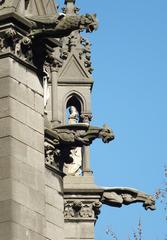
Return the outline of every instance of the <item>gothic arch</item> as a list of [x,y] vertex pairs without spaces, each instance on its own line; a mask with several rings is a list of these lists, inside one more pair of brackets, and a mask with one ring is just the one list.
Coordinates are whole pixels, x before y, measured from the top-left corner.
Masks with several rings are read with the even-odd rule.
[[80,114],[85,111],[86,106],[86,102],[84,96],[80,93],[76,91],[70,91],[72,92],[68,92],[65,97],[63,103],[63,108],[64,118],[64,122],[66,122],[66,112],[67,108],[71,106],[75,106],[79,113]]

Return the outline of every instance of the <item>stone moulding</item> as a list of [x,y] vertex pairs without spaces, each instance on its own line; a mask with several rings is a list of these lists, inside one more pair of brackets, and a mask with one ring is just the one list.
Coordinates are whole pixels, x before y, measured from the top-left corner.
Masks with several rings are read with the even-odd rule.
[[77,221],[75,220],[80,221],[96,221],[100,213],[100,209],[102,205],[102,204],[100,201],[96,200],[88,200],[82,199],[80,200],[66,200],[64,204],[64,217],[66,222],[66,220]]

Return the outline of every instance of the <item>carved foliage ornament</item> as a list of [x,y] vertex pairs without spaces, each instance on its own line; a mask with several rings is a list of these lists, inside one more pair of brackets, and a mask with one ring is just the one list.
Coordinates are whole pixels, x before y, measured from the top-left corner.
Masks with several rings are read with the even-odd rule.
[[64,216],[66,220],[73,219],[75,219],[74,218],[79,220],[79,219],[83,220],[84,219],[91,219],[95,220],[97,219],[99,214],[100,214],[100,207],[103,205],[98,201],[81,201],[75,200],[77,201],[67,201],[65,202],[64,211]]
[[0,33],[0,54],[7,53],[11,53],[23,60],[28,62],[31,63],[32,63],[32,51],[31,47],[32,43],[30,38],[26,37],[24,37],[20,34],[13,28],[10,28]]

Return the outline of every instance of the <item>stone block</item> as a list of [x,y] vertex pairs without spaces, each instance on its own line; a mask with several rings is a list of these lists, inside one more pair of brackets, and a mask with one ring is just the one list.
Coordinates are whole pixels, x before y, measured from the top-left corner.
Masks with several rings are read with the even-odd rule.
[[61,228],[64,228],[64,216],[63,211],[61,211],[54,207],[48,204],[46,204],[46,220],[50,222],[51,223],[52,223]]
[[11,179],[2,179],[4,180],[0,180],[0,201],[3,201],[11,199],[11,195],[13,194],[11,194],[12,188],[11,183]]
[[39,214],[24,206],[14,201],[11,201],[11,221],[15,222],[19,224],[32,231],[39,233],[40,235],[44,235],[45,233],[46,224],[45,217],[40,214]]
[[43,95],[43,88],[35,71],[32,70],[26,67],[15,61],[10,61],[11,64],[10,65],[11,72],[10,76],[14,78],[18,81],[32,89],[33,91],[38,93],[42,95]]
[[11,71],[11,58],[7,57],[5,58],[1,58],[1,63],[0,74],[0,78],[2,78],[10,75]]
[[56,190],[54,190],[54,189],[47,186],[45,188],[46,203],[47,203],[63,212],[64,210],[64,202],[63,193],[59,192]]
[[8,103],[9,107],[9,111],[10,115],[11,116],[19,121],[20,121],[28,126],[41,133],[45,132],[44,131],[44,121],[42,116],[31,108],[23,104],[12,98],[9,98]]
[[46,237],[50,239],[51,240],[56,240],[56,239],[60,240],[64,240],[64,230],[61,228],[60,228],[49,222],[47,222],[46,225]]
[[11,223],[9,222],[2,222],[4,223],[0,223],[0,239],[5,240],[14,240],[12,239],[11,228]]
[[29,187],[15,180],[12,180],[12,199],[17,202],[34,211],[43,215],[45,214],[45,199],[44,194]]
[[9,96],[9,77],[5,77],[7,78],[0,78],[0,98],[3,98]]
[[10,166],[11,178],[14,179],[15,179],[27,186],[42,193],[44,193],[45,189],[45,184],[44,173],[43,173],[40,171],[29,165],[24,162],[18,160],[14,157],[12,156],[10,160]]
[[43,115],[44,113],[44,101],[42,96],[36,93],[35,94],[35,110],[41,114]]
[[17,223],[12,222],[11,225],[11,233],[12,237],[11,240],[24,240],[22,239],[27,240],[46,240],[46,238],[40,234],[36,232],[32,231],[29,229]]
[[63,183],[61,177],[60,177],[55,173],[47,169],[45,171],[45,180],[46,186],[47,186],[59,192],[63,192]]
[[[0,129],[0,136],[5,136],[9,135],[28,145],[33,148],[43,153],[44,151],[44,136],[38,132],[27,126],[16,120],[12,118],[7,118],[3,119],[0,119],[0,126],[2,120],[2,126],[3,124],[5,129],[3,130]],[[2,130],[2,134],[1,132]]]
[[[10,153],[9,154],[10,142],[10,137],[3,137],[5,138],[0,138],[0,157],[8,156]],[[2,127],[0,124],[0,129]]]
[[10,113],[9,108],[9,98],[7,97],[3,98],[0,98],[0,118],[3,118],[9,116]]
[[[16,158],[16,159],[21,161],[31,166],[37,170],[41,172],[44,172],[45,168],[44,161],[44,152],[40,153],[40,152],[25,144],[21,142],[14,138],[9,137],[9,138],[0,139],[0,156],[3,155],[1,156],[9,155],[9,154]],[[11,149],[10,153],[9,151],[9,145]],[[1,151],[1,147],[2,145],[2,149]],[[7,150],[8,148],[8,152]]]
[[0,201],[0,223],[9,221],[11,218],[11,200],[8,200],[4,201]]
[[65,225],[65,239],[94,239],[94,223],[92,222],[86,221],[88,222],[66,222]]
[[10,178],[11,172],[11,163],[10,156],[2,156],[4,157],[0,157],[0,180]]
[[11,118],[8,117],[0,119],[0,137],[4,137],[9,136],[11,131],[10,126],[10,119]]
[[10,77],[10,78],[5,79],[8,81],[9,86],[9,90],[8,95],[30,107],[34,109],[35,95],[34,91],[33,91],[29,88],[21,83]]
[[41,153],[38,151],[37,151],[34,149],[28,146],[27,147],[27,156],[26,163],[30,165],[39,171],[43,173],[45,172],[44,154],[44,153],[45,152]]

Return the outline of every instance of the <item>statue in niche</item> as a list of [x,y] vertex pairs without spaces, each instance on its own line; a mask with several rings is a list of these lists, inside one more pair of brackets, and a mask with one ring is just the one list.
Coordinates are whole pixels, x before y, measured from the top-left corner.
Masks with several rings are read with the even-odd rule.
[[[65,163],[64,166],[64,172],[65,174],[70,175],[77,176],[81,174],[82,158],[82,149],[81,147],[77,147],[71,150],[70,151],[70,157],[72,160],[72,162],[70,163]],[[70,106],[69,111],[70,115],[68,119],[69,119],[68,124],[77,124],[79,120],[79,113],[76,107],[74,106]]]
[[78,123],[79,119],[79,114],[75,106],[71,106],[69,109],[69,111],[70,115],[68,119],[69,119],[68,124],[74,124]]
[[43,78],[43,82],[44,96],[44,109],[46,113],[46,109],[47,105],[50,95],[49,86],[48,87],[48,82],[50,78],[49,74],[46,68],[44,67],[43,73],[45,74]]

